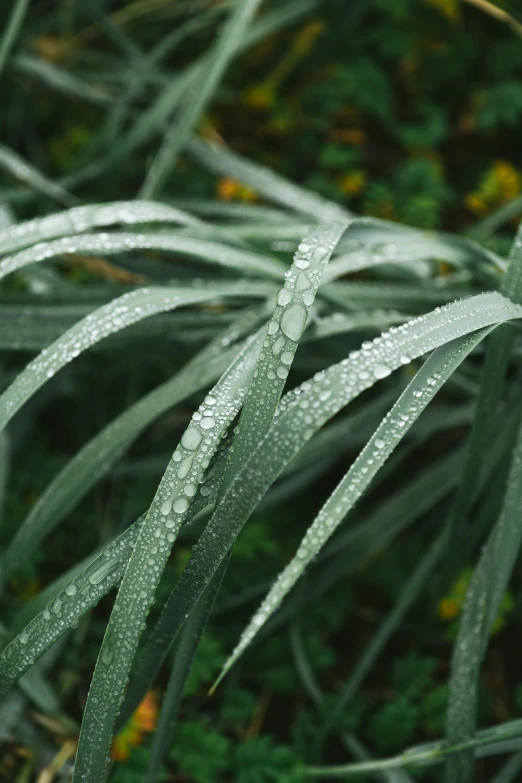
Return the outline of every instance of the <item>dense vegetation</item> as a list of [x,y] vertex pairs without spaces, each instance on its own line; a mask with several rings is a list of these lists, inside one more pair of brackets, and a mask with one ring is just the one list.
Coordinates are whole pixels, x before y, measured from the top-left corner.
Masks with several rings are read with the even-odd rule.
[[15,1],[1,7],[0,90],[4,107],[0,153],[0,581],[2,606],[0,668],[0,776],[11,783],[89,783],[155,781],[266,783],[333,779],[510,783],[522,770],[522,676],[519,662],[522,583],[517,567],[522,533],[522,459],[521,400],[522,235],[514,236],[522,208],[522,20],[506,5],[477,0],[284,0]]

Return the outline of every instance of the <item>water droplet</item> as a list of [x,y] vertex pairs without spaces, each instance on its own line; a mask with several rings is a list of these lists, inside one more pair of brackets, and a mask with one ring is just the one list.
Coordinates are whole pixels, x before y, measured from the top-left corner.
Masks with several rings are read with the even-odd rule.
[[383,364],[377,364],[373,369],[373,374],[376,379],[383,379],[391,374],[391,369],[387,365]]
[[185,512],[189,507],[189,501],[185,498],[180,498],[173,504],[173,509],[175,512],[180,514]]
[[189,427],[185,432],[182,437],[181,442],[182,446],[188,450],[193,450],[197,448],[200,443],[202,439],[202,434],[197,428],[193,427]]
[[211,429],[215,425],[215,421],[214,418],[210,417],[206,417],[201,420],[200,426],[205,430]]
[[290,292],[284,288],[279,291],[277,298],[277,304],[284,307],[290,303],[292,298]]
[[307,311],[301,304],[295,304],[287,309],[283,314],[281,321],[281,326],[282,330],[286,336],[294,341],[298,341],[305,327],[307,316]]

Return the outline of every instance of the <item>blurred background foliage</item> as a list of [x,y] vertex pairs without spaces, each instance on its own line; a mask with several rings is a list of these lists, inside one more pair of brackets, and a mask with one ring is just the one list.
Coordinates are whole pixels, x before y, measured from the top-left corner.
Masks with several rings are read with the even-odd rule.
[[[522,191],[522,28],[513,9],[500,1],[493,7],[508,12],[495,16],[489,3],[451,0],[322,0],[304,3],[291,22],[246,48],[230,69],[199,130],[206,137],[224,139],[233,149],[358,212],[429,228],[473,232],[478,222],[518,198]],[[409,532],[354,574],[347,574],[297,618],[293,631],[273,634],[254,647],[210,701],[206,692],[265,587],[288,560],[319,501],[313,492],[256,515],[239,538],[223,592],[195,663],[164,779],[190,782],[293,783],[303,780],[300,763],[343,760],[345,752],[336,739],[325,740],[318,729],[318,714],[303,691],[298,660],[304,654],[314,675],[330,694],[344,682],[364,646],[398,596],[406,572],[417,561],[426,541],[422,533]],[[146,114],[173,74],[183,73],[208,48],[227,4],[208,0],[75,0],[34,0],[30,5],[16,49],[0,80],[1,141],[52,179],[67,184],[86,171],[77,192],[85,202],[135,198],[162,135],[144,134],[118,166],[117,146],[132,133],[137,111]],[[0,540],[3,547],[60,466],[119,410],[155,386],[192,354],[188,340],[172,354],[168,343],[139,364],[125,353],[87,356],[56,380],[52,391],[62,401],[47,410],[41,397],[15,425],[15,449],[24,443],[24,461],[15,462]],[[391,644],[392,674],[376,669],[335,726],[340,731],[354,731],[378,753],[392,753],[410,743],[438,737],[443,732],[449,653],[470,572],[464,571],[450,591],[442,591],[436,579]],[[10,582],[2,608],[5,623],[47,582],[130,521],[152,496],[174,438],[188,420],[192,406],[190,401],[156,423],[134,446],[125,462],[74,512],[74,520],[52,534],[43,559],[38,556]],[[65,776],[74,750],[74,737],[110,603],[105,602],[75,630],[55,683],[67,714],[50,717],[35,709],[18,734],[4,733],[0,769],[3,781],[50,783]],[[509,593],[504,600],[482,683],[480,714],[483,725],[522,715],[522,687],[516,650],[520,648],[520,596]],[[157,718],[159,693],[153,692],[114,742],[112,782],[143,781],[149,737]],[[252,189],[226,176],[216,180],[183,156],[165,188],[165,199],[215,198],[238,203],[262,201]],[[57,207],[23,184],[23,174],[4,167],[0,175],[0,197],[22,219]],[[165,591],[186,562],[198,530],[185,529],[163,585]],[[486,241],[504,253],[514,232],[510,217],[500,233]],[[81,263],[67,271],[70,282],[88,282],[95,277]],[[320,496],[333,487],[343,471],[335,468],[323,484]],[[23,363],[18,353],[5,361],[7,375]],[[360,519],[375,507],[371,498],[355,510]],[[428,781],[440,774],[426,770],[416,775]],[[429,529],[436,523],[438,507],[425,522]],[[38,423],[38,440],[29,437],[32,422]],[[2,3],[0,19],[4,24],[10,3]],[[357,442],[346,454],[348,461],[357,454]],[[148,68],[154,51],[158,69]],[[385,479],[381,493],[392,492]],[[353,632],[344,632],[348,616]]]

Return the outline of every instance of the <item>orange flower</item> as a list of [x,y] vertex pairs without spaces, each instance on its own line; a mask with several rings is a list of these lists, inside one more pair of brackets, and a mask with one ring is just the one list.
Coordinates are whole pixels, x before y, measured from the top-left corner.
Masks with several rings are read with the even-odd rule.
[[226,201],[235,200],[247,202],[251,202],[256,200],[256,192],[251,188],[242,184],[236,180],[230,177],[223,177],[218,180],[217,187],[217,194],[220,199]]
[[158,712],[158,703],[156,693],[149,691],[128,722],[114,738],[111,750],[111,757],[117,761],[123,761],[128,760],[132,747],[139,746],[143,741],[145,733],[150,733],[156,728]]

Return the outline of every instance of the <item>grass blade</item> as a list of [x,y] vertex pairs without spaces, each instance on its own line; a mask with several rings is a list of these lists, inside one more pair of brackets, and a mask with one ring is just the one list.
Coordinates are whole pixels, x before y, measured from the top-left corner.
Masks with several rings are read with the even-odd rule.
[[170,174],[179,153],[188,140],[220,82],[225,71],[240,45],[248,26],[260,4],[261,0],[237,0],[231,15],[213,49],[205,59],[205,64],[187,94],[179,110],[179,116],[168,131],[159,152],[148,173],[141,193],[145,198],[149,198],[161,190]]
[[16,153],[4,145],[0,145],[0,168],[15,178],[35,191],[40,193],[66,206],[71,207],[79,200],[60,185],[47,177],[39,171],[31,164]]
[[114,232],[109,234],[86,234],[61,238],[47,242],[42,242],[28,249],[4,258],[0,262],[0,279],[20,268],[65,254],[105,255],[146,249],[180,253],[233,270],[240,270],[244,273],[258,275],[277,280],[281,279],[284,269],[278,261],[267,256],[237,249],[220,243],[178,235],[162,233],[139,234],[122,232]]
[[134,709],[154,678],[176,634],[223,559],[231,548],[238,534],[254,509],[270,486],[315,432],[360,394],[407,361],[412,360],[452,340],[506,319],[520,317],[522,309],[500,295],[491,293],[454,303],[420,318],[413,319],[391,333],[387,333],[364,345],[362,351],[355,351],[345,361],[330,367],[283,398],[278,413],[268,434],[261,440],[240,471],[236,473],[215,512],[212,524],[207,525],[189,562],[165,605],[161,616],[152,632],[129,691],[126,710]]
[[[502,599],[507,588],[522,541],[522,526],[520,522],[520,509],[522,505],[522,430],[521,426],[513,456],[504,504],[500,517],[491,533],[476,567],[468,590],[452,659],[447,720],[447,736],[452,738],[452,744],[466,742],[474,732],[475,728],[478,682],[481,663],[487,647],[488,639]],[[471,774],[472,757],[469,752],[456,754],[448,762],[445,775],[449,783],[468,780]]]
[[[305,535],[294,558],[281,574],[243,633],[240,642],[224,666],[217,683],[239,658],[277,608],[366,489],[380,468],[385,462],[413,424],[453,372],[486,335],[486,329],[439,347],[427,360],[379,426],[347,473],[326,502]],[[397,605],[376,644],[376,650],[380,648],[402,615],[409,607],[416,594],[411,589]],[[415,574],[410,586],[418,589],[443,548],[445,537],[437,544],[419,572]],[[372,651],[367,660],[369,664],[377,653]],[[366,662],[361,658],[362,671],[366,672]]]
[[241,284],[214,284],[207,287],[182,289],[178,288],[142,288],[128,293],[92,313],[72,328],[31,362],[0,397],[0,430],[4,428],[13,416],[36,391],[59,370],[94,344],[110,335],[132,324],[137,323],[157,313],[169,311],[177,307],[200,303],[224,296],[253,297],[257,288],[253,285],[246,286]]
[[0,75],[5,67],[6,62],[15,43],[22,26],[26,14],[28,9],[30,0],[15,0],[5,29],[3,32],[0,43]]
[[73,234],[83,233],[91,229],[111,226],[117,224],[132,225],[130,224],[163,222],[191,226],[200,225],[200,221],[181,210],[162,203],[151,201],[124,201],[75,207],[67,211],[15,224],[0,231],[0,253],[11,253],[37,243]]

